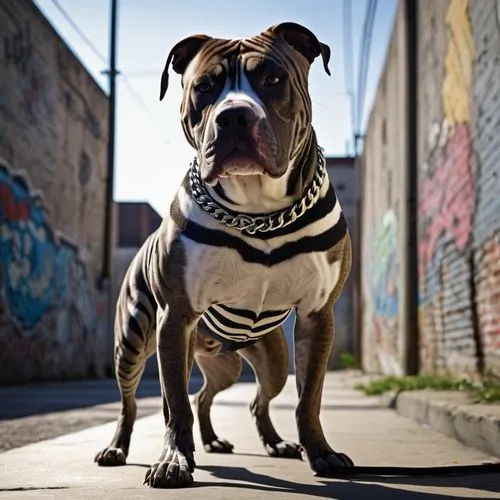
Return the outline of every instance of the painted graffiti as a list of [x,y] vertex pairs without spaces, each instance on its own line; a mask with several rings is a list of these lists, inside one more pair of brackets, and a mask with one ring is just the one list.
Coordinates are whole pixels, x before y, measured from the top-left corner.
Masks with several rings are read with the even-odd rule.
[[87,185],[91,178],[92,172],[92,162],[88,154],[84,150],[80,154],[79,163],[79,167],[78,178],[82,186]]
[[17,71],[19,76],[19,90],[21,97],[19,105],[20,111],[18,118],[30,125],[39,124],[43,119],[51,118],[53,113],[52,99],[53,84],[49,73],[45,71],[45,65],[35,50],[31,37],[30,25],[26,22],[23,26],[18,28],[16,32],[4,37],[4,55],[6,66],[12,65]]
[[6,61],[14,65],[19,72],[26,73],[32,60],[33,54],[33,46],[31,40],[30,23],[25,23],[24,29],[20,29],[10,36],[4,36],[4,56]]
[[99,319],[96,310],[93,290],[89,285],[85,275],[85,264],[80,260],[78,249],[69,242],[57,237],[48,222],[44,212],[41,197],[36,193],[31,192],[25,176],[12,174],[6,165],[0,163],[0,245],[1,291],[4,307],[23,329],[33,329],[45,314],[56,309],[72,308],[78,313],[85,328],[90,331],[96,331]]
[[365,276],[366,290],[364,306],[364,341],[367,345],[363,347],[365,366],[370,366],[374,370],[389,374],[401,374],[399,359],[398,332],[399,289],[398,228],[396,210],[390,209],[378,218],[366,248],[363,267]]
[[419,254],[420,258],[419,269],[422,278],[435,257],[439,255],[438,246],[444,236],[449,236],[455,243],[459,250],[465,249],[470,239],[475,201],[474,178],[475,174],[472,153],[470,133],[467,125],[463,124],[456,127],[455,131],[448,140],[445,146],[436,156],[433,163],[433,171],[424,178],[420,188],[419,212],[420,230]]
[[94,139],[98,140],[102,137],[100,124],[96,116],[92,113],[88,107],[86,107],[85,112],[84,120],[84,124],[86,128],[92,135]]
[[372,258],[370,270],[371,278],[371,292],[374,303],[375,315],[381,318],[392,318],[398,315],[398,287],[397,283],[398,275],[397,244],[397,219],[394,211],[390,210],[384,214],[380,224],[373,236],[371,245],[373,258]]
[[475,189],[476,165],[469,126],[470,118],[470,99],[469,92],[472,80],[473,60],[475,51],[471,24],[468,15],[469,0],[451,0],[446,19],[448,42],[445,60],[445,73],[441,90],[443,110],[443,122],[430,125],[428,135],[428,156],[421,170],[424,174],[421,178],[419,198],[419,224],[420,228],[419,249],[419,278],[424,279],[428,271],[436,272],[436,266],[441,258],[444,245],[453,242],[459,251],[463,251],[470,241],[475,203]]
[[443,78],[441,82],[441,98],[442,114],[439,121],[429,124],[426,159],[421,168],[418,211],[419,223],[419,278],[421,366],[423,370],[451,370],[460,373],[468,373],[476,369],[476,350],[473,315],[469,312],[475,305],[475,288],[471,286],[474,279],[474,270],[470,256],[476,205],[476,180],[479,168],[474,150],[471,129],[471,104],[475,49],[471,22],[469,16],[469,0],[451,0],[446,15],[445,26],[447,39]]

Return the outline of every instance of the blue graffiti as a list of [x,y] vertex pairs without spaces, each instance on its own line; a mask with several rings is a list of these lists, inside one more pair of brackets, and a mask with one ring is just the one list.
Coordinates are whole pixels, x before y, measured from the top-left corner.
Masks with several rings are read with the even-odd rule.
[[384,214],[381,225],[373,236],[373,241],[372,246],[373,256],[371,264],[371,293],[373,298],[375,313],[378,317],[389,318],[395,317],[398,313],[399,306],[398,289],[398,270],[397,247],[397,220],[394,211],[389,211]]
[[80,277],[84,283],[84,267],[78,262],[76,249],[64,242],[56,241],[53,231],[48,223],[40,200],[32,195],[24,179],[19,176],[12,176],[4,165],[0,165],[0,291],[11,315],[26,329],[32,329],[46,312],[54,308],[60,307],[70,294],[74,293],[68,280],[68,274],[76,268],[80,269]]

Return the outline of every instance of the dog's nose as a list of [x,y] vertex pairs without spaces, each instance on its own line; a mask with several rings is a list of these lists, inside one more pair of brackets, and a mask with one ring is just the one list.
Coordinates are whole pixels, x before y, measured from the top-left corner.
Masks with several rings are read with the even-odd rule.
[[246,106],[240,106],[236,107],[232,107],[224,109],[218,113],[215,119],[216,126],[220,129],[226,129],[241,130],[251,125],[255,118],[254,114],[250,108]]

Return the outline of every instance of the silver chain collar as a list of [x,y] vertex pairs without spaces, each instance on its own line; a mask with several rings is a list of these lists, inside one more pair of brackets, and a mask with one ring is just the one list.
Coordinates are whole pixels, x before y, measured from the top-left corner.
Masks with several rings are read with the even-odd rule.
[[302,197],[291,207],[263,216],[255,216],[245,213],[234,215],[213,199],[207,190],[201,179],[198,162],[196,156],[191,164],[189,172],[189,179],[191,191],[194,199],[201,208],[219,222],[227,226],[253,235],[257,232],[270,232],[288,226],[300,217],[318,201],[321,188],[326,176],[326,162],[322,148],[318,145],[318,165],[314,177]]

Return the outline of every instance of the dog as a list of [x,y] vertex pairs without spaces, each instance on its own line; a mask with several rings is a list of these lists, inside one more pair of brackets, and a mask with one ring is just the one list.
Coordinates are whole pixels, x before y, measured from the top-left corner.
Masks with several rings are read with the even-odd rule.
[[[145,483],[152,487],[168,488],[186,486],[193,482],[194,462],[193,417],[187,387],[194,359],[204,375],[204,385],[194,400],[204,447],[207,452],[231,453],[233,445],[215,433],[209,414],[214,395],[232,385],[241,373],[241,357],[250,364],[256,375],[257,393],[250,406],[261,441],[269,456],[299,458],[304,451],[314,472],[323,476],[354,464],[348,456],[333,449],[325,439],[319,417],[323,382],[334,336],[333,308],[351,271],[351,243],[346,222],[326,170],[325,160],[312,126],[308,76],[311,64],[320,56],[328,76],[330,51],[308,28],[288,21],[271,27],[255,37],[239,39],[220,39],[202,35],[193,35],[177,43],[169,53],[161,79],[160,101],[168,88],[170,67],[182,77],[181,125],[187,140],[197,153],[160,227],[149,237],[127,269],[117,303],[115,326],[115,368],[123,405],[111,444],[96,454],[95,460],[100,466],[125,464],[136,414],[135,392],[148,357],[157,352],[165,423],[164,448],[157,462],[146,472]],[[296,413],[299,443],[286,442],[275,429],[269,415],[269,402],[281,392],[288,375],[288,352],[282,324],[293,309],[297,313],[294,329],[294,352],[298,402]]]

